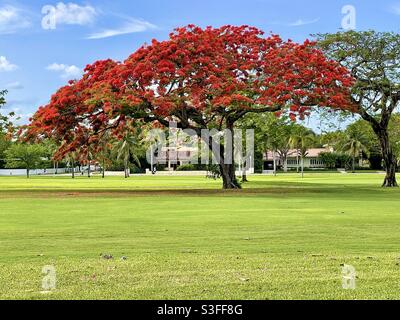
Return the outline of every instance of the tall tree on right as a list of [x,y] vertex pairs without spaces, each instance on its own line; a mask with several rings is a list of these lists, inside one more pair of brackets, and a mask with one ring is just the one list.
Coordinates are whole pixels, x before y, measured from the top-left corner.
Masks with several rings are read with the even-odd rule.
[[389,123],[400,103],[400,34],[385,32],[366,31],[360,32],[350,31],[333,34],[326,34],[318,35],[319,46],[329,57],[335,60],[350,71],[356,82],[352,89],[352,99],[356,106],[355,112],[370,124],[379,141],[386,170],[386,176],[382,187],[397,187],[396,175],[397,163],[396,157],[390,141],[389,130]]

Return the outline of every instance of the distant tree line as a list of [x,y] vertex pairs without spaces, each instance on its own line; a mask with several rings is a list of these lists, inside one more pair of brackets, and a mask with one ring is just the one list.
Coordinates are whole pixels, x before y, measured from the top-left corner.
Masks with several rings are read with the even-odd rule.
[[[287,162],[290,151],[295,150],[298,158],[297,172],[304,174],[304,160],[310,148],[316,148],[329,147],[334,151],[322,153],[320,157],[327,169],[345,168],[352,171],[359,169],[384,170],[386,163],[382,154],[379,140],[368,122],[360,118],[352,123],[344,130],[331,131],[318,134],[285,116],[279,117],[270,113],[258,115],[248,115],[237,124],[238,128],[246,129],[251,128],[255,129],[255,172],[262,172],[265,152],[269,149],[283,165],[282,171],[288,171]],[[44,139],[39,143],[34,144],[24,143],[14,137],[16,131],[10,120],[11,115],[0,117],[0,169],[11,168],[25,169],[28,178],[32,170],[49,168],[60,169],[67,168],[73,178],[77,174],[91,176],[93,167],[97,166],[103,177],[106,170],[115,171],[123,171],[127,179],[131,173],[143,173],[149,166],[146,157],[146,152],[149,142],[145,139],[147,131],[151,129],[148,125],[128,124],[129,128],[119,137],[105,134],[95,147],[82,146],[87,152],[70,152],[60,160],[55,155],[60,146],[60,142]],[[393,114],[387,127],[395,158],[400,160],[400,114]],[[212,168],[206,165],[196,165],[186,164],[177,169],[181,171],[204,170],[216,173],[212,176],[219,176],[218,167]],[[4,105],[6,91],[2,91],[0,95],[0,107]],[[243,182],[248,181],[245,172],[242,177]],[[275,163],[274,172],[278,171]]]
[[[25,169],[27,178],[29,178],[32,170],[54,168],[56,174],[58,169],[63,169],[67,168],[73,178],[76,173],[83,175],[86,174],[90,177],[92,173],[90,169],[96,165],[104,177],[105,170],[124,171],[125,177],[129,177],[131,172],[144,172],[147,166],[146,157],[146,144],[143,138],[143,128],[133,127],[126,131],[120,140],[105,134],[103,138],[96,147],[89,148],[82,146],[87,152],[71,152],[61,159],[56,156],[56,152],[60,147],[62,143],[47,138],[33,144],[17,139],[17,129],[10,120],[15,114],[0,115],[0,169]],[[5,96],[7,91],[0,91],[0,109],[6,104]]]

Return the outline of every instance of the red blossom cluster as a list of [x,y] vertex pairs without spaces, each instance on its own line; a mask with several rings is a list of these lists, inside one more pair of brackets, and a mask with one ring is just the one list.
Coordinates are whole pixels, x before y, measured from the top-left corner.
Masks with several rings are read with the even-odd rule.
[[59,154],[77,150],[87,145],[96,143],[103,132],[111,130],[115,136],[122,135],[128,121],[141,121],[165,124],[170,120],[177,121],[182,128],[202,128],[217,127],[223,123],[232,124],[249,112],[265,112],[288,113],[293,120],[307,116],[311,107],[315,106],[346,110],[353,109],[349,97],[349,89],[354,83],[348,71],[337,63],[328,59],[309,40],[301,44],[290,41],[284,41],[277,35],[264,36],[262,31],[250,26],[224,26],[220,28],[208,27],[204,29],[190,25],[175,30],[166,41],[153,40],[150,45],[144,45],[121,64],[111,60],[99,61],[86,67],[84,76],[79,80],[70,82],[67,86],[60,88],[52,97],[50,103],[38,109],[27,129],[27,137],[50,136],[64,142]]

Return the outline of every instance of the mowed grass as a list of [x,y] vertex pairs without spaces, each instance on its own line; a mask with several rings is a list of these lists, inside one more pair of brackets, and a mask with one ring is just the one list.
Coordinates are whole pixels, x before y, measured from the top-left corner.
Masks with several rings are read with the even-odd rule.
[[[0,299],[400,299],[400,190],[380,189],[383,176],[378,174],[307,174],[303,180],[296,174],[273,176],[252,176],[242,191],[220,191],[221,182],[198,177],[184,177],[134,176],[127,180],[119,177],[99,178],[37,177],[30,179],[11,177],[0,177]],[[57,289],[49,294],[41,294],[42,268],[46,265],[53,265],[57,272]],[[344,290],[342,286],[341,269],[343,264],[353,265],[357,269],[356,290]],[[106,260],[100,257],[101,253],[113,255],[114,259]]]

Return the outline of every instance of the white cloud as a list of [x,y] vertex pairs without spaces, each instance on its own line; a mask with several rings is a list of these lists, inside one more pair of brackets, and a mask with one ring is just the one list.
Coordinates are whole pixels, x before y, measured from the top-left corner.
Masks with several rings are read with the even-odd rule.
[[13,123],[17,125],[24,125],[29,123],[30,122],[29,119],[33,117],[33,113],[29,112],[25,112],[21,109],[27,109],[28,107],[21,108],[17,107],[13,108],[5,108],[2,110],[3,114],[7,114],[12,113],[15,115],[11,119]]
[[50,71],[58,72],[60,73],[62,78],[69,79],[74,79],[79,78],[82,74],[83,71],[81,69],[74,65],[68,65],[62,64],[54,63],[50,65],[49,65],[46,69]]
[[14,33],[20,29],[24,29],[30,27],[31,23],[27,17],[29,16],[29,13],[19,8],[9,5],[5,5],[7,6],[0,7],[0,34],[10,34]]
[[25,87],[18,81],[14,82],[12,82],[5,85],[6,90],[7,89],[16,90],[22,89]]
[[144,32],[148,30],[156,29],[157,27],[149,22],[143,20],[135,19],[128,19],[130,20],[121,27],[116,29],[107,29],[97,33],[94,33],[88,36],[87,39],[100,39],[107,38],[115,36],[135,33],[142,32]]
[[307,25],[317,23],[320,19],[321,18],[317,18],[312,20],[307,20],[299,19],[296,21],[292,23],[289,23],[288,26],[290,26],[294,27]]
[[18,68],[15,64],[10,63],[5,56],[0,56],[0,72],[7,72],[12,71]]
[[[7,102],[3,110],[3,114],[7,114],[11,112],[15,113],[15,116],[13,118],[13,122],[16,124],[21,125],[26,124],[30,121],[27,120],[32,117],[33,114],[31,112],[32,106],[34,106],[41,105],[40,100],[34,97],[29,97],[31,98],[23,99],[7,99]],[[18,122],[17,118],[19,118]]]
[[98,13],[96,9],[90,5],[82,6],[74,3],[70,3],[64,4],[63,2],[59,2],[55,7],[54,13],[56,24],[82,25],[88,25],[93,23]]

